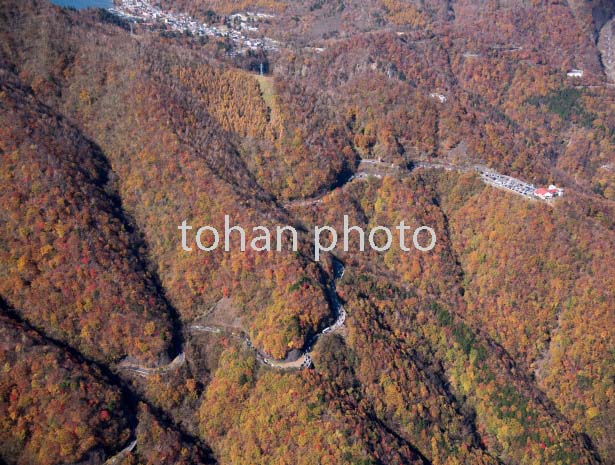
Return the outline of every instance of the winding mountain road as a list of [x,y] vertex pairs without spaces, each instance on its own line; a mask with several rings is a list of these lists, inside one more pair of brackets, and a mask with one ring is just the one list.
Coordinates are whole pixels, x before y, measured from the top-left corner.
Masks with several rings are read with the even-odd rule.
[[105,461],[103,465],[113,465],[120,464],[126,457],[129,453],[133,451],[137,444],[137,440],[135,438],[128,446],[112,457]]
[[[259,362],[270,367],[278,369],[301,369],[308,368],[312,365],[311,352],[320,336],[336,331],[344,324],[347,315],[337,295],[334,283],[344,275],[344,265],[338,259],[333,259],[334,276],[333,282],[327,287],[327,294],[335,312],[336,318],[334,323],[313,336],[305,345],[299,357],[292,361],[272,359],[253,345],[249,337],[244,331],[216,326],[191,325],[190,330],[194,332],[207,332],[215,334],[224,334],[244,341],[249,348],[253,350]],[[539,199],[534,194],[535,186],[510,176],[504,175],[482,165],[466,166],[458,166],[445,163],[435,163],[418,160],[412,161],[413,169],[442,169],[450,171],[476,171],[484,183],[493,187],[509,191],[531,200]],[[397,165],[376,159],[363,159],[360,164],[356,174],[348,179],[344,186],[353,181],[366,179],[371,176],[380,177],[389,174],[396,174],[403,173],[402,169]],[[185,361],[185,352],[180,352],[173,361],[166,365],[153,368],[145,367],[127,360],[120,363],[118,368],[135,374],[142,377],[148,377],[153,374],[165,373],[181,366]],[[286,206],[308,206],[322,203],[324,196],[331,192],[314,198],[289,202]]]
[[131,372],[142,377],[148,377],[154,374],[162,374],[177,369],[185,363],[185,352],[181,352],[169,363],[165,365],[157,367],[147,367],[128,361],[123,361],[117,367],[122,370]]
[[[354,181],[366,180],[371,177],[378,178],[388,175],[406,175],[417,169],[439,169],[462,172],[474,171],[478,173],[481,180],[486,184],[492,187],[508,191],[522,196],[529,200],[541,200],[549,202],[534,195],[536,187],[532,184],[497,172],[487,167],[480,165],[467,165],[461,166],[443,162],[431,162],[420,160],[410,160],[411,168],[405,169],[397,165],[377,159],[362,159],[356,173],[348,179],[346,183],[336,189],[340,189]],[[308,207],[322,204],[325,197],[329,195],[334,191],[329,191],[316,197],[288,202],[284,207]],[[606,165],[602,167],[608,169]]]
[[337,295],[335,283],[338,280],[344,275],[345,269],[342,263],[336,259],[333,259],[333,268],[334,280],[327,288],[327,294],[332,304],[336,319],[334,323],[313,336],[306,344],[301,354],[297,359],[292,361],[280,360],[276,360],[269,357],[257,348],[254,345],[244,331],[234,331],[231,329],[214,326],[194,325],[190,327],[190,331],[205,332],[216,334],[225,334],[244,341],[248,347],[254,352],[258,361],[262,364],[272,368],[284,370],[297,369],[305,369],[311,367],[313,362],[310,354],[319,338],[324,335],[334,332],[342,327],[346,319],[347,315]]

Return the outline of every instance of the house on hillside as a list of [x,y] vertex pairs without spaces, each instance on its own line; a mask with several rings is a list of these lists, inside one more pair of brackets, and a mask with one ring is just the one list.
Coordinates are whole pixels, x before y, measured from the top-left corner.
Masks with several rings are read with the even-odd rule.
[[559,188],[554,185],[551,185],[547,188],[538,188],[534,190],[533,195],[543,200],[547,200],[551,199],[555,197],[559,197],[563,196],[563,189]]
[[447,99],[445,95],[439,93],[435,93],[435,92],[430,94],[430,97],[436,99],[440,101],[440,103],[446,103]]
[[583,77],[584,73],[584,71],[579,69],[573,69],[567,73],[567,76],[571,78],[579,78]]

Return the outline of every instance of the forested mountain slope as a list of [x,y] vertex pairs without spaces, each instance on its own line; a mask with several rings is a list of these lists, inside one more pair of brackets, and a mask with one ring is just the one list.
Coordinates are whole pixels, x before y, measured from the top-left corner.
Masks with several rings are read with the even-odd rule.
[[[230,14],[249,10],[273,14],[259,23],[259,33],[277,39],[278,50],[241,55],[226,38],[201,38],[125,23],[97,10],[63,10],[43,0],[4,0],[0,5],[0,279],[2,349],[0,457],[5,463],[112,463],[345,464],[615,464],[615,301],[612,294],[615,235],[615,89],[609,84],[596,40],[614,13],[609,2],[506,1],[234,2],[164,0],[160,6],[223,24]],[[343,215],[366,230],[379,225],[430,225],[437,233],[436,247],[430,253],[360,250],[356,235],[348,248],[315,262],[311,237],[316,224],[343,229]],[[224,214],[241,227],[292,225],[298,230],[300,249],[266,253],[237,248],[206,253],[198,250],[182,251],[180,223],[224,229]],[[553,182],[565,188],[565,196],[547,204],[485,185],[474,170],[478,164],[541,186]],[[311,369],[281,369],[313,346]],[[341,328],[322,334],[339,316],[341,304],[346,316]],[[266,62],[266,76],[253,72],[253,64]],[[583,69],[583,78],[566,76],[573,69]]]

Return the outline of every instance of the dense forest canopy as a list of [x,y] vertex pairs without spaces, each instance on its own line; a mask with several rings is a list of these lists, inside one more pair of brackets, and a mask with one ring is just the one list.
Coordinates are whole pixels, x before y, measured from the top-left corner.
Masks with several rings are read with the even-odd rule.
[[[446,0],[294,1],[160,0],[153,7],[223,32],[199,35],[163,22],[132,21],[111,11],[62,9],[44,0],[3,0],[0,11],[0,462],[10,464],[273,464],[615,464],[615,144],[615,84],[609,65],[615,58],[608,28],[614,28],[615,5],[607,0]],[[379,225],[430,225],[437,233],[437,244],[430,253],[359,250],[356,235],[348,248],[315,260],[311,233],[318,224],[343,230],[343,216],[366,231]],[[299,232],[298,250],[192,253],[183,251],[177,227],[182,221],[224,229],[225,214],[243,227],[291,225]],[[564,197],[545,202],[485,184],[480,173],[487,169],[539,186],[563,186]]]

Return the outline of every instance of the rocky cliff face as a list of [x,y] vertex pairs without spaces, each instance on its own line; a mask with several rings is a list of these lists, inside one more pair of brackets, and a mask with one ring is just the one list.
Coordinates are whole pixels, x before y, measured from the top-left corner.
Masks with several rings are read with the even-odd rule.
[[570,0],[569,5],[574,13],[575,17],[583,23],[593,38],[599,50],[601,60],[605,73],[610,81],[615,81],[615,54],[613,38],[615,25],[615,3],[611,0]]
[[600,31],[598,42],[598,48],[601,54],[601,58],[607,78],[610,82],[615,82],[615,18],[613,18],[604,25]]
[[597,1],[590,2],[592,11],[592,15],[593,21],[595,25],[596,32],[600,31],[613,17],[615,14],[615,4],[610,0],[601,0]]

